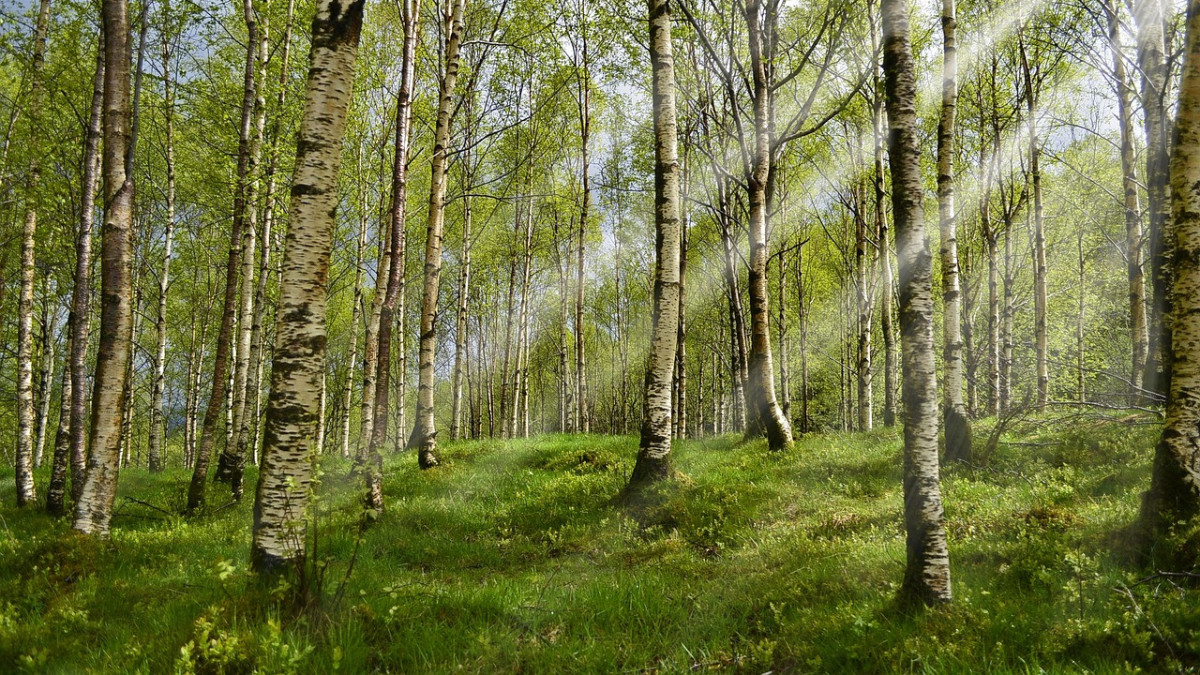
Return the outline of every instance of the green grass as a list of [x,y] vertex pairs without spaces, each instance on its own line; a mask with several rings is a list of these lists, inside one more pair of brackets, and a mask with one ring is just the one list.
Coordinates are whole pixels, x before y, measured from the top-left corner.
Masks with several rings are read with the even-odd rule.
[[[13,507],[12,471],[0,471],[0,671],[185,672],[694,672],[708,670],[799,672],[1115,672],[1195,669],[1200,663],[1200,608],[1196,592],[1161,579],[1139,584],[1148,574],[1122,561],[1119,533],[1135,519],[1157,426],[1094,421],[1036,425],[1009,437],[977,467],[950,467],[943,478],[956,602],[949,607],[905,615],[893,603],[904,560],[900,481],[901,443],[896,430],[807,436],[784,456],[732,438],[680,443],[675,454],[679,478],[635,508],[612,505],[632,466],[638,440],[630,437],[549,436],[521,442],[471,442],[445,446],[446,466],[420,473],[411,454],[390,457],[386,469],[387,511],[358,541],[358,490],[340,459],[326,461],[313,530],[317,535],[310,573],[323,584],[323,603],[299,615],[283,604],[279,590],[257,586],[247,569],[250,502],[189,521],[125,499],[132,496],[170,512],[180,507],[187,476],[179,469],[155,476],[134,469],[123,473],[112,540],[101,545],[71,536],[68,523]],[[221,505],[226,497],[215,488],[211,503]],[[331,600],[344,581],[342,601]]]

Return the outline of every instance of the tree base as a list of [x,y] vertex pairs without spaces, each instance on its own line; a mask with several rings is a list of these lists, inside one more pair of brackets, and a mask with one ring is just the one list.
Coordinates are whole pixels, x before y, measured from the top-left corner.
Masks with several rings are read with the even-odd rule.
[[973,458],[971,427],[964,411],[961,407],[950,406],[944,409],[944,445],[943,464],[955,461],[970,463]]

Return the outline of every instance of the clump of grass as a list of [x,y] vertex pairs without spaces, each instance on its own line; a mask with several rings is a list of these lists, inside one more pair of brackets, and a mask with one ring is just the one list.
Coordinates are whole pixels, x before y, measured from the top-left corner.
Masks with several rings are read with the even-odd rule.
[[633,464],[638,442],[634,437],[547,436],[525,441],[447,443],[444,467],[421,473],[410,453],[389,457],[385,467],[386,509],[372,527],[360,531],[360,485],[339,458],[326,459],[318,510],[319,561],[330,587],[340,586],[354,557],[341,602],[315,614],[290,611],[280,589],[256,585],[246,566],[251,515],[248,501],[189,520],[171,515],[187,478],[180,468],[154,475],[134,469],[122,475],[119,510],[111,542],[99,544],[73,536],[65,522],[13,508],[11,470],[0,471],[0,662],[27,671],[319,672],[384,670],[405,672],[616,671],[690,672],[715,669],[788,672],[897,671],[1089,671],[1168,670],[1200,667],[1200,603],[1196,603],[1196,530],[1181,528],[1170,542],[1178,567],[1141,570],[1113,553],[1113,538],[1136,518],[1140,491],[1146,487],[1155,430],[1114,421],[1080,421],[1070,424],[1014,425],[1000,433],[994,450],[973,466],[947,466],[943,482],[956,598],[949,607],[906,615],[892,609],[904,559],[899,430],[808,436],[785,455],[731,436],[677,444],[674,477],[632,504],[617,502]]

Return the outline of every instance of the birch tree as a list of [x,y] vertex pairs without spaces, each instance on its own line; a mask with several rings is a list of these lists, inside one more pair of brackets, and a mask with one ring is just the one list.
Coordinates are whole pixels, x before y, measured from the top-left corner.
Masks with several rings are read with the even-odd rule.
[[263,454],[255,502],[251,565],[257,573],[267,575],[284,572],[289,565],[302,563],[305,555],[307,503],[313,484],[313,457],[325,368],[326,324],[326,295],[343,139],[353,85],[364,6],[363,0],[343,4],[337,0],[319,0],[313,22],[305,105],[299,133],[290,209],[291,218],[283,261],[270,396],[267,404]]
[[438,91],[438,104],[431,164],[431,183],[429,200],[421,313],[419,355],[419,379],[415,426],[408,444],[418,450],[418,462],[421,468],[430,468],[440,463],[437,451],[434,401],[436,334],[435,322],[440,288],[447,166],[454,101],[454,93],[459,70],[460,49],[466,0],[448,0],[444,19],[446,39]]
[[133,330],[132,295],[132,213],[134,186],[133,175],[127,172],[127,153],[130,143],[130,83],[131,43],[127,0],[103,0],[101,7],[105,48],[103,135],[104,139],[102,161],[106,210],[101,242],[101,317],[86,471],[75,507],[73,528],[87,535],[108,537],[119,469],[122,420],[126,401],[126,382]]
[[678,338],[679,312],[681,232],[680,203],[680,171],[677,147],[674,62],[671,35],[671,0],[648,0],[649,46],[652,74],[652,82],[655,161],[655,207],[656,249],[650,355],[644,390],[644,413],[638,457],[627,489],[633,490],[647,483],[670,477],[670,463],[673,378]]
[[892,202],[896,235],[899,278],[898,282],[902,369],[902,398],[905,415],[904,430],[904,483],[907,562],[901,593],[903,599],[929,604],[947,602],[951,599],[949,562],[943,518],[938,459],[938,417],[933,332],[932,263],[929,240],[923,224],[923,197],[916,103],[916,83],[909,29],[909,2],[905,0],[882,0],[883,63],[887,111],[890,127],[888,150],[893,189]]

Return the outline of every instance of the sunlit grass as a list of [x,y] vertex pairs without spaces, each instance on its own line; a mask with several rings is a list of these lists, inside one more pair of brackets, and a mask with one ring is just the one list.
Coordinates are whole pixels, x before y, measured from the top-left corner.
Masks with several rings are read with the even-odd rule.
[[[750,671],[1119,671],[1195,663],[1199,655],[1194,592],[1134,583],[1145,573],[1129,569],[1113,550],[1117,534],[1133,520],[1146,480],[1155,427],[1093,422],[1031,428],[986,454],[986,467],[949,467],[944,482],[956,601],[953,607],[907,616],[892,607],[905,556],[901,506],[899,430],[808,436],[786,455],[730,437],[678,444],[675,481],[635,507],[614,506],[637,449],[634,437],[546,436],[519,442],[448,443],[445,466],[421,473],[409,454],[389,458],[386,470],[387,511],[358,542],[358,488],[341,459],[327,461],[317,509],[312,567],[321,569],[325,602],[301,617],[283,609],[270,588],[256,587],[246,567],[251,516],[248,503],[191,521],[121,499],[111,544],[96,546],[69,536],[67,524],[14,508],[10,469],[0,476],[0,664],[32,671],[306,672],[384,670],[408,672],[688,671],[738,668]],[[120,492],[171,511],[179,504],[186,478],[178,468],[161,476],[126,470]],[[342,601],[330,602],[345,579]],[[219,487],[210,501],[223,504]]]

